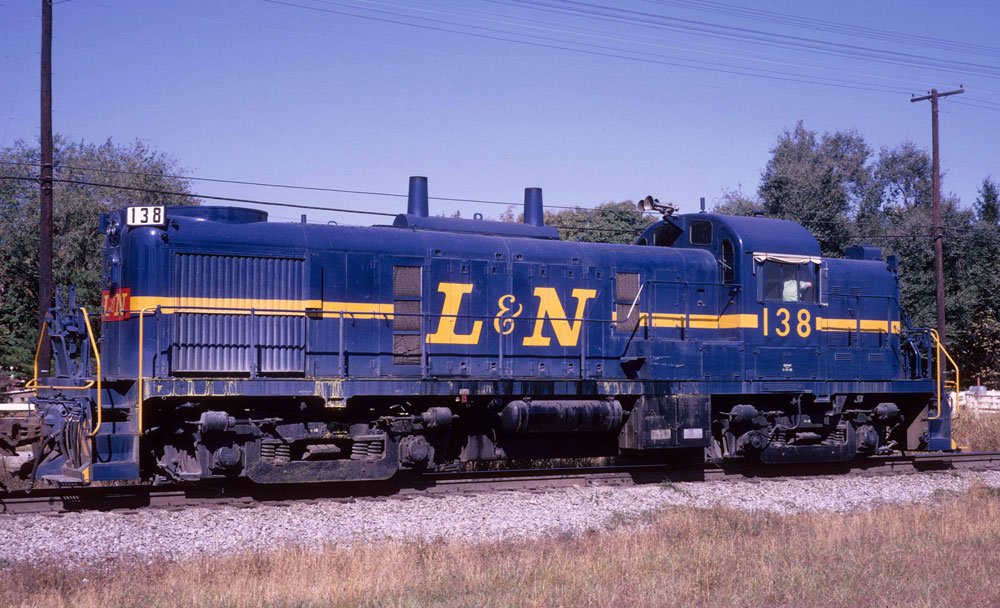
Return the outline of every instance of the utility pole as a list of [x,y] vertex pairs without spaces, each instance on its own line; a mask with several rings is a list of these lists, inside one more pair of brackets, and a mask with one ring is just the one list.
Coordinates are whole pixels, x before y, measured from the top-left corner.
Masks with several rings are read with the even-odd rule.
[[[41,156],[40,179],[40,239],[39,262],[39,331],[42,331],[46,313],[53,303],[52,276],[52,258],[53,254],[52,231],[52,204],[53,152],[51,70],[52,14],[52,0],[42,0],[41,82],[41,101],[40,140]],[[50,366],[50,349],[47,341],[42,341],[38,359],[40,375],[48,375]]]
[[964,93],[964,89],[961,88],[940,94],[937,89],[932,89],[929,95],[911,98],[911,102],[930,100],[932,111],[932,154],[933,188],[933,236],[935,259],[936,305],[937,321],[937,330],[941,344],[945,343],[945,316],[944,293],[943,264],[943,251],[940,200],[940,169],[938,123],[938,98]]

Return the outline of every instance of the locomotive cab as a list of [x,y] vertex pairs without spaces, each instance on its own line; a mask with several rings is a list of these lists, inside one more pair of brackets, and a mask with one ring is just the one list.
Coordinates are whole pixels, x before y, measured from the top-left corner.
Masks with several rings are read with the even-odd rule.
[[[686,250],[702,250],[711,254],[718,266],[715,281],[721,288],[718,315],[761,314],[768,302],[783,302],[810,309],[810,316],[815,316],[816,306],[824,303],[822,280],[824,272],[818,244],[814,237],[800,225],[790,221],[762,218],[701,213],[667,217],[646,229],[635,243],[641,246],[667,247]],[[747,319],[740,317],[739,326],[743,327]]]
[[[878,248],[863,246],[847,248],[844,259],[822,258],[817,240],[801,225],[786,220],[701,213],[669,217],[648,227],[637,241],[636,245],[710,252],[718,265],[717,280],[725,295],[719,299],[719,332],[702,338],[702,352],[724,351],[721,340],[739,340],[741,355],[728,357],[730,377],[743,385],[713,386],[711,400],[714,456],[752,455],[766,462],[850,460],[854,455],[899,448],[912,449],[930,446],[946,447],[947,423],[938,412],[928,418],[927,409],[946,410],[947,403],[931,403],[932,383],[925,362],[934,357],[928,350],[926,332],[902,327],[895,259],[884,262]],[[898,394],[902,379],[908,379],[914,394]],[[701,372],[709,376],[707,356]],[[724,324],[723,318],[738,319]]]
[[[710,252],[719,265],[718,282],[738,288],[748,285],[757,285],[757,265],[769,259],[779,264],[792,264],[798,266],[806,263],[821,264],[819,246],[813,236],[800,225],[790,221],[756,217],[731,216],[718,214],[700,213],[669,217],[648,227],[636,241],[636,245],[688,249],[700,249]],[[761,283],[761,288],[773,289],[779,272],[788,280],[802,272],[801,280],[806,281],[811,272],[808,268],[784,269],[776,265]],[[801,297],[816,299],[812,292],[804,292]],[[799,300],[800,296],[793,297],[789,291],[789,301]]]

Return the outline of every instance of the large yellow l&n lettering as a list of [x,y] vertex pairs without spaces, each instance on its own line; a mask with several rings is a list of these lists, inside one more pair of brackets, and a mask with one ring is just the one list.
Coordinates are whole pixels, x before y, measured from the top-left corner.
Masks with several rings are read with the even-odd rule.
[[560,346],[576,346],[578,341],[580,330],[583,323],[582,319],[587,301],[596,297],[597,290],[591,289],[574,289],[570,296],[578,301],[572,323],[568,320],[564,309],[554,288],[546,287],[536,287],[533,294],[539,298],[539,306],[532,335],[525,337],[522,346],[549,346],[552,338],[542,335],[546,318],[548,318]]
[[445,294],[445,298],[442,308],[441,317],[436,331],[426,336],[426,342],[430,344],[444,344],[467,345],[478,344],[483,323],[481,320],[474,321],[471,333],[467,334],[455,334],[457,318],[464,295],[472,293],[473,284],[446,283],[439,283],[438,291]]

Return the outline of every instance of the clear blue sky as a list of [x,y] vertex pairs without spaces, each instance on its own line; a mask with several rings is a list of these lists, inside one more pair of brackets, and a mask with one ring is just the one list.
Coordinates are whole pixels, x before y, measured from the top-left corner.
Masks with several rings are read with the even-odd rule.
[[[937,2],[918,0],[753,3],[746,0],[639,0],[617,3],[606,0],[423,0],[239,0],[57,0],[54,9],[54,122],[57,133],[90,141],[141,139],[174,157],[193,175],[405,194],[408,175],[428,175],[431,196],[521,202],[525,186],[541,186],[548,205],[592,205],[652,194],[694,212],[702,195],[712,204],[727,188],[753,193],[777,135],[801,119],[813,131],[857,129],[875,149],[909,140],[930,149],[930,103],[909,103],[909,94],[965,87],[968,93],[941,101],[941,144],[944,190],[971,206],[983,177],[1000,176],[1000,3],[991,1]],[[38,138],[40,1],[0,0],[0,145]],[[196,182],[192,189],[205,194],[397,212],[406,207],[403,199],[331,193],[314,193]],[[432,212],[500,213],[501,206],[431,201]],[[384,219],[308,212],[311,219],[368,224]],[[273,219],[298,218],[298,210],[270,209]]]

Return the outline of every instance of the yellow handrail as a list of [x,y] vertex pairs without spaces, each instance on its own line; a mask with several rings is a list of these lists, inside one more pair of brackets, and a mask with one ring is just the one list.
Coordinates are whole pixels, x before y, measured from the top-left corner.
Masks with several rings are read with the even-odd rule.
[[929,329],[930,334],[934,340],[938,353],[936,363],[936,382],[937,402],[938,406],[936,415],[932,417],[928,417],[927,420],[936,420],[940,418],[942,413],[941,402],[941,354],[943,354],[951,364],[955,371],[955,383],[956,399],[953,419],[959,419],[959,413],[958,393],[960,387],[958,366],[944,347],[940,340],[938,332],[933,329]]
[[157,307],[146,307],[139,311],[139,337],[138,360],[138,377],[137,424],[137,434],[141,437],[143,425],[144,386],[143,367],[144,341],[144,316],[147,312],[155,310]]
[[38,385],[38,361],[40,354],[42,345],[47,329],[47,323],[43,323],[38,343],[36,349],[33,366],[33,378],[25,384],[25,388],[36,392],[36,397],[38,389],[73,390],[84,390],[94,387],[95,381],[90,379],[85,385],[79,386]]
[[[96,362],[97,408],[97,423],[88,435],[90,437],[96,436],[102,423],[102,413],[101,360],[87,310],[82,306],[80,309],[83,314],[88,334],[88,338],[92,348]],[[47,328],[47,322],[42,327],[33,365],[33,378],[25,384],[26,388],[33,390],[37,393],[38,389],[67,390],[84,390],[94,387],[95,380],[88,380],[86,384],[78,386],[38,385],[38,360]]]
[[[37,386],[38,372],[38,361],[42,345],[47,329],[47,323],[43,322],[38,343],[36,347],[36,351],[33,364],[33,378],[26,384],[26,388],[32,388]],[[37,388],[36,391],[37,396]]]
[[97,400],[97,420],[93,429],[88,436],[92,438],[96,436],[102,423],[102,379],[101,360],[100,355],[86,308],[82,307],[80,309],[83,314],[88,333],[88,336],[96,362]]

